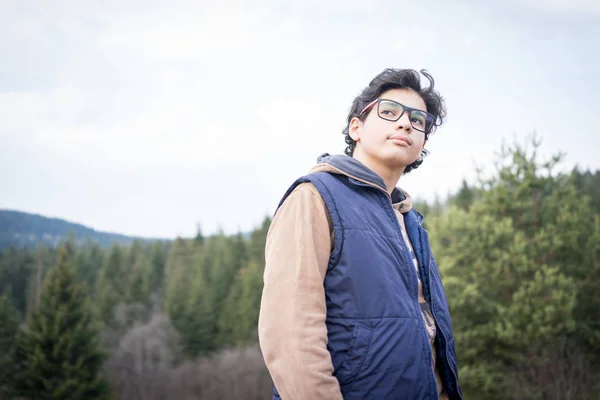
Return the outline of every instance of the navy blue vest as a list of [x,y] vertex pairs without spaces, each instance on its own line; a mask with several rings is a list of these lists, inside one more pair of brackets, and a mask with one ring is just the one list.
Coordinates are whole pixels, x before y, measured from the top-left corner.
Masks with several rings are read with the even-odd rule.
[[[308,175],[296,181],[288,190],[281,201],[280,206],[297,185],[304,182],[312,182],[321,194],[332,220],[335,240],[324,283],[326,291],[328,345],[334,368],[334,375],[338,379],[344,399],[437,399],[438,395],[432,361],[432,354],[418,301],[418,278],[407,247],[402,238],[398,222],[387,193],[372,186],[342,175],[321,172]],[[419,263],[424,295],[430,306],[437,325],[436,347],[441,376],[450,399],[463,399],[458,384],[456,356],[447,302],[439,273],[430,249],[427,231],[422,228],[422,216],[412,209],[405,216],[405,225]],[[276,388],[272,399],[280,399]]]

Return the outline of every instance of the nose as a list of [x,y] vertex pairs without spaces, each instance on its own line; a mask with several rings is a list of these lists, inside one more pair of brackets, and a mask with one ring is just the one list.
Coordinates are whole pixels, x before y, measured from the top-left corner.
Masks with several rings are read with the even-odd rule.
[[408,112],[404,112],[400,119],[397,122],[397,129],[406,131],[407,133],[411,133],[413,129],[410,121],[410,117]]

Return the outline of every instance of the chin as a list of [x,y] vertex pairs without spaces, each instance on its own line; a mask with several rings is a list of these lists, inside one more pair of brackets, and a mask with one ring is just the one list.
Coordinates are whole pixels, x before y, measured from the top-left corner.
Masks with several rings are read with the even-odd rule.
[[387,157],[383,160],[388,167],[394,169],[403,169],[407,166],[413,163],[416,160],[412,160],[404,155],[392,155],[388,157]]

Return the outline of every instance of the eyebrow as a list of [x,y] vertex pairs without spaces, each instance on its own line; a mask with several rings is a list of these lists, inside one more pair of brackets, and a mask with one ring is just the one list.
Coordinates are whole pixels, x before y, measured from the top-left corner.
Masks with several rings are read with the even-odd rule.
[[401,106],[406,109],[408,110],[412,110],[421,112],[423,113],[433,115],[427,112],[427,111],[407,106],[393,99],[381,98],[381,100],[389,101]]
[[426,111],[420,109],[414,108],[408,106],[404,106],[404,108],[412,112],[413,111],[419,112],[422,113],[427,116],[428,115],[429,115],[433,118],[435,118],[432,114]]

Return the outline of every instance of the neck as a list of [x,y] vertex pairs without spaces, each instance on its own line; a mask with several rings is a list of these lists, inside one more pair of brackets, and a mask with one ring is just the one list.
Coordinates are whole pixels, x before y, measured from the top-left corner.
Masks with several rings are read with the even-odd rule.
[[359,151],[355,151],[353,157],[382,178],[386,186],[388,194],[391,194],[394,189],[397,185],[400,178],[405,170],[404,166],[400,168],[396,167],[391,167],[383,163],[379,160],[374,159],[363,152]]

